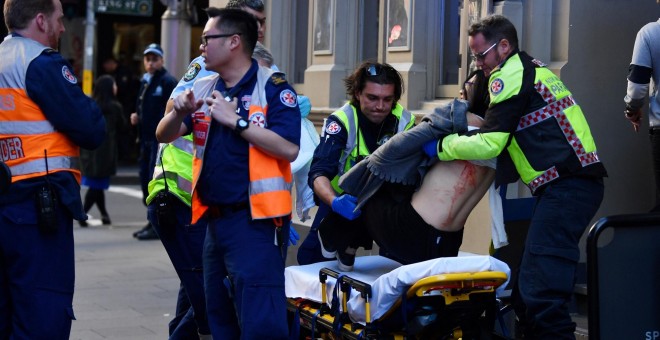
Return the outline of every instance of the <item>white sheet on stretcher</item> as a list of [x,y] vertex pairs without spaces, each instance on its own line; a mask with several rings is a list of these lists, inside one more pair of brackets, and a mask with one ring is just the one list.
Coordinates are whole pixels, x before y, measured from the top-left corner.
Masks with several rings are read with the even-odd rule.
[[[397,262],[381,256],[367,256],[357,257],[355,263],[353,272],[344,273],[352,278],[371,284],[372,289],[371,308],[371,321],[376,320],[385,314],[408,288],[421,279],[429,276],[447,273],[454,273],[492,271],[498,271],[505,272],[510,278],[510,270],[507,264],[490,256],[474,255],[463,253],[459,257],[447,258],[440,258],[403,266]],[[285,269],[285,284],[286,296],[290,298],[303,298],[317,302],[321,302],[321,286],[319,282],[319,270],[325,267],[340,272],[335,261],[329,261],[301,266],[290,266]],[[353,322],[365,323],[365,312],[364,299],[353,289],[348,304],[348,312]],[[335,279],[328,276],[327,302],[331,303]],[[498,293],[505,289],[506,282],[498,288]]]

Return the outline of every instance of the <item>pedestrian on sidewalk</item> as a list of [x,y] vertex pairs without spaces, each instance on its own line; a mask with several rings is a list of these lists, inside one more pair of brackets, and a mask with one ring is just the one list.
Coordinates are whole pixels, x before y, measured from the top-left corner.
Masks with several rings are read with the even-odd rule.
[[[126,124],[122,111],[122,107],[116,98],[117,86],[111,75],[103,75],[96,80],[92,96],[101,109],[106,122],[106,132],[103,144],[98,148],[94,150],[81,149],[82,185],[88,187],[84,200],[83,208],[86,214],[96,204],[101,216],[101,220],[104,225],[110,225],[111,221],[106,207],[104,191],[109,188],[110,176],[117,174],[118,148],[116,137],[117,132],[124,128]],[[87,221],[79,221],[80,227],[88,227]]]

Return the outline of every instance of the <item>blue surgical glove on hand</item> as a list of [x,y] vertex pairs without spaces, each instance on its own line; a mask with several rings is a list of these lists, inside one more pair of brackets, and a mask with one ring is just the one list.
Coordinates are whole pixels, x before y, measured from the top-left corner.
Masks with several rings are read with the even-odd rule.
[[332,202],[332,210],[345,218],[349,220],[353,220],[361,215],[361,210],[355,210],[357,202],[357,198],[354,196],[345,194],[335,198]]
[[290,225],[289,234],[289,245],[294,246],[292,245],[296,245],[298,240],[300,239],[299,235],[293,226],[292,222]]
[[438,158],[438,146],[439,140],[435,139],[425,143],[422,148],[423,148],[424,153],[430,157],[434,158]]

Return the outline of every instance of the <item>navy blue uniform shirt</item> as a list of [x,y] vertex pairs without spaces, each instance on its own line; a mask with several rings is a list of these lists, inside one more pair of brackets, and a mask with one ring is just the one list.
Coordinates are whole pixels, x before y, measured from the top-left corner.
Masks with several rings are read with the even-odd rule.
[[176,86],[178,82],[174,77],[170,75],[164,67],[153,74],[148,82],[143,78],[140,85],[140,90],[136,105],[137,113],[140,117],[139,130],[141,142],[150,142],[156,140],[155,133],[158,124],[164,115],[167,102],[168,102],[170,95]]
[[[95,149],[101,144],[105,136],[105,121],[99,108],[94,101],[83,93],[77,80],[66,79],[63,75],[63,67],[67,67],[71,71],[72,67],[60,54],[53,50],[46,50],[31,62],[26,73],[26,93],[37,104],[54,128],[65,135],[78,146],[88,149]],[[48,179],[56,191],[60,202],[66,206],[76,219],[81,219],[85,216],[80,197],[80,187],[71,172],[62,171],[50,173]],[[7,204],[34,198],[36,190],[42,187],[45,182],[43,178],[33,178],[12,183],[9,192],[0,196],[0,204]]]
[[[200,198],[205,205],[215,205],[232,204],[248,201],[249,172],[248,167],[248,142],[232,129],[212,120],[204,158],[203,168],[196,189]],[[295,145],[299,145],[300,135],[301,115],[296,101],[289,105],[282,97],[289,92],[295,97],[295,92],[287,81],[274,83],[269,80],[266,85],[267,113],[267,128]],[[235,87],[239,87],[237,94],[240,117],[247,119],[251,95],[256,84],[258,65],[253,58],[251,67]],[[220,77],[215,88],[223,94],[235,89],[227,88],[224,82]],[[187,117],[185,123],[191,133],[192,122],[191,118]],[[275,73],[276,76],[283,77],[282,73]]]

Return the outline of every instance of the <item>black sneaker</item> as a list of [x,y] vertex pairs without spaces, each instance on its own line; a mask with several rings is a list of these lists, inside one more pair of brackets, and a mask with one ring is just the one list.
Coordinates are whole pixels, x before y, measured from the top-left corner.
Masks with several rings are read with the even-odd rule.
[[324,243],[321,237],[321,232],[320,228],[317,232],[318,237],[321,248],[322,254],[322,256],[326,258],[331,259],[335,258],[337,252],[335,247],[331,245],[324,244]]
[[337,252],[338,269],[343,272],[348,272],[353,270],[355,259],[357,249],[349,247],[342,251]]

